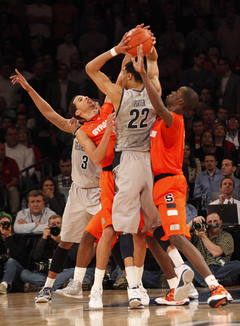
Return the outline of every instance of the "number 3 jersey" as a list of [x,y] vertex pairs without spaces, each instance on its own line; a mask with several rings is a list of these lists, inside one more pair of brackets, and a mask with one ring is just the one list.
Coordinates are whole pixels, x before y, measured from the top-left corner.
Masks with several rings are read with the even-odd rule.
[[[95,144],[97,146],[99,145],[105,132],[106,126],[106,120],[109,115],[113,112],[114,108],[112,104],[110,103],[105,102],[103,106],[100,109],[98,114],[96,115],[90,120],[84,123],[80,128],[80,129],[84,131]],[[105,157],[102,163],[101,162],[101,167],[102,169],[108,166],[111,166],[113,161],[114,155],[114,150],[116,138],[116,134],[113,130],[110,137],[110,139],[108,149]]]
[[150,151],[150,133],[153,125],[156,119],[156,113],[150,101],[145,87],[143,87],[142,91],[138,91],[134,89],[128,89],[130,90],[123,89],[122,97],[119,108],[117,113],[116,134],[116,151],[128,150],[137,151]]

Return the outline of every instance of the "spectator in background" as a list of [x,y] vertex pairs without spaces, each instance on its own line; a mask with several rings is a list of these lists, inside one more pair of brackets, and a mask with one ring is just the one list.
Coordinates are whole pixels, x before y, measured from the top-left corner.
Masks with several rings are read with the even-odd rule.
[[54,39],[58,45],[63,40],[67,32],[71,30],[74,22],[77,18],[78,14],[76,6],[72,1],[66,0],[62,0],[57,3],[52,5],[53,23],[53,35]]
[[235,114],[231,114],[228,118],[227,123],[228,132],[227,130],[226,140],[227,140],[231,142],[235,145],[236,149],[240,148],[239,147],[239,119],[237,115]]
[[204,66],[206,59],[206,53],[202,51],[200,51],[194,55],[194,64],[192,68],[187,69],[183,71],[181,82],[181,86],[186,86],[190,87],[196,91],[199,95],[201,89],[203,88],[214,89],[215,85],[215,81],[213,73],[209,70],[202,67]]
[[175,19],[168,19],[166,25],[167,29],[166,33],[161,34],[159,38],[158,39],[158,44],[164,44],[166,47],[168,55],[168,58],[172,59],[178,62],[179,66],[181,67],[183,62],[183,58],[185,47],[185,39],[183,34],[179,32],[176,31],[176,24],[174,20]]
[[60,157],[59,162],[59,166],[61,173],[54,177],[54,180],[58,188],[66,187],[70,187],[72,183],[71,172],[72,172],[71,159],[70,155],[66,154],[64,154]]
[[59,64],[63,63],[68,65],[69,69],[70,67],[70,56],[75,53],[79,54],[79,52],[78,48],[74,45],[73,40],[74,42],[74,38],[72,33],[68,31],[69,32],[66,32],[64,39],[64,43],[60,44],[57,48],[57,53],[56,55],[58,63]]
[[20,205],[20,194],[18,189],[19,183],[19,168],[17,162],[13,159],[9,157],[6,156],[5,146],[3,142],[0,141],[0,184],[2,184],[6,187],[7,191],[8,203],[11,215],[14,217],[16,216],[18,211],[19,211]]
[[51,210],[56,212],[56,213],[62,217],[65,206],[65,195],[59,192],[57,187],[53,178],[49,176],[46,177],[44,177],[40,185],[40,190],[42,190],[45,196],[45,198],[46,206],[50,208]]
[[86,73],[84,68],[82,67],[81,62],[80,55],[77,53],[73,53],[70,57],[70,71],[69,69],[68,79],[73,82],[77,84],[78,84],[80,90],[80,94],[87,94],[86,91],[86,84],[88,80],[89,82],[89,77]]
[[21,56],[16,57],[15,63],[14,65],[14,69],[16,69],[24,76],[26,80],[29,80],[33,78],[34,76],[34,74],[33,73],[26,70],[25,67],[25,59],[24,57],[20,55]]
[[6,101],[4,97],[2,96],[0,96],[0,123],[3,118],[7,116],[13,119],[16,117],[16,113],[15,110],[11,109],[8,110],[7,107]]
[[20,89],[19,87],[15,88],[14,87],[11,82],[10,77],[13,70],[10,64],[6,63],[3,63],[1,67],[2,73],[0,76],[0,96],[4,97],[6,104],[7,110],[14,110],[16,106],[16,105],[20,100],[21,98],[20,93],[21,95]]
[[177,90],[179,87],[182,74],[182,72],[181,68],[179,64],[176,60],[169,58],[168,53],[168,51],[166,45],[162,44],[157,44],[158,59],[159,77],[161,81],[162,91],[162,95],[163,101],[171,92],[172,91]]
[[13,123],[12,118],[8,116],[4,116],[1,120],[0,125],[0,140],[3,142],[5,142],[5,137],[6,131],[9,126],[13,125]]
[[218,78],[217,91],[216,93],[219,105],[222,105],[228,108],[228,113],[231,114],[240,114],[240,76],[234,74],[231,70],[231,60],[227,57],[223,57],[219,59],[219,72],[221,76]]
[[[206,221],[208,225],[208,229],[204,228],[203,230],[199,231],[195,230],[192,234],[191,241],[197,248],[203,256],[205,260],[213,274],[220,284],[227,278],[231,278],[233,279],[240,274],[240,261],[236,260],[231,262],[231,256],[234,251],[234,242],[231,234],[221,229],[222,223],[222,219],[217,213],[207,214]],[[201,286],[206,287],[207,285],[203,278],[192,265],[189,261],[184,262],[193,269],[194,273],[194,278]],[[197,216],[193,221],[189,223],[189,230],[196,222],[201,223],[205,220],[202,216]],[[213,227],[216,222],[218,224]]]
[[58,78],[58,75],[55,63],[56,60],[54,60],[52,55],[49,53],[47,53],[43,55],[44,74],[44,75],[48,82],[54,80]]
[[216,120],[216,116],[214,108],[213,108],[209,106],[205,108],[203,113],[204,127],[205,131],[212,131],[213,128],[216,123],[215,120]]
[[[44,284],[48,273],[49,260],[51,260],[56,249],[61,240],[61,236],[59,235],[52,234],[51,228],[55,227],[60,233],[62,224],[62,220],[61,216],[57,215],[51,215],[48,220],[48,225],[44,229],[42,237],[38,241],[36,246],[32,254],[32,260],[29,265],[29,269],[24,269],[21,273],[21,280],[25,283],[24,288],[24,292],[39,292]],[[77,243],[74,243],[68,252],[68,255],[64,264],[62,272],[58,274],[55,282],[53,288],[55,290],[63,286],[63,284],[73,277],[76,260],[78,245]],[[37,266],[41,263],[44,267],[44,270],[42,270]]]
[[210,47],[208,51],[208,57],[203,67],[206,69],[211,70],[213,72],[215,79],[219,76],[218,64],[219,56],[220,56],[219,51],[217,47]]
[[207,88],[202,88],[199,95],[199,100],[206,104],[206,105],[214,108],[215,106],[215,102],[214,104],[213,97],[211,91]]
[[200,140],[202,135],[204,131],[204,122],[202,118],[197,116],[193,118],[192,123],[192,133],[189,138],[186,138],[187,140],[190,144],[194,154],[196,149],[200,148]]
[[199,161],[203,164],[205,155],[208,154],[214,153],[216,157],[217,162],[217,166],[220,170],[221,167],[222,159],[225,154],[224,155],[224,150],[223,148],[218,146],[214,146],[214,139],[212,133],[209,131],[204,131],[204,132],[201,137],[200,141],[201,147],[195,151],[195,156],[201,160]]
[[201,117],[203,117],[203,113],[206,108],[207,108],[206,104],[201,101],[200,100],[194,109],[195,115],[197,117],[203,118]]
[[[236,178],[234,174],[235,174],[237,167],[237,162],[233,156],[230,156],[228,155],[223,157],[221,168],[221,174],[222,172],[221,180],[225,177],[229,177],[234,181],[235,187],[234,185],[235,190],[238,194],[238,199],[240,199],[240,180],[237,178]],[[220,184],[219,180],[214,180],[214,181],[210,186],[210,193],[215,192],[219,192],[220,190]]]
[[190,57],[192,57],[196,52],[203,51],[207,53],[210,47],[211,47],[216,44],[215,43],[215,42],[212,32],[206,29],[204,17],[199,15],[200,16],[197,16],[195,21],[196,23],[196,29],[193,30],[188,33],[186,37],[186,50]]
[[[6,155],[11,158],[15,160],[17,163],[20,171],[35,163],[35,159],[34,154],[32,148],[26,148],[24,145],[20,144],[19,137],[19,131],[18,127],[13,125],[7,128],[5,136],[6,141],[5,145],[6,151]],[[29,180],[31,187],[34,183],[34,180],[32,179],[34,172],[34,168],[30,168],[32,169],[29,169],[29,174],[30,180]],[[25,186],[26,184],[26,173],[25,171],[22,175],[22,182]]]
[[45,200],[44,193],[39,190],[33,190],[28,193],[27,198],[28,204],[28,208],[19,211],[16,217],[14,224],[14,231],[17,233],[43,233],[44,228],[47,226],[49,217],[52,215],[56,215],[56,213],[45,206]]
[[46,93],[44,98],[54,109],[58,107],[64,108],[64,112],[68,112],[68,107],[73,97],[80,92],[79,87],[76,83],[73,82],[68,79],[69,68],[68,68],[67,64],[63,63],[62,62],[59,66],[58,71],[58,79],[55,80],[49,83],[47,87]]
[[6,294],[12,290],[13,291],[22,292],[23,288],[23,283],[20,278],[21,271],[27,266],[26,243],[26,239],[22,235],[18,235],[13,233],[12,224],[12,216],[4,212],[0,212],[0,258],[0,269],[2,274],[4,270],[4,276],[0,275],[2,281],[0,284],[0,294]]
[[217,31],[217,40],[220,46],[220,51],[222,56],[225,57],[229,57],[232,61],[239,53],[240,31],[240,25],[236,23],[236,17],[234,13],[232,12],[227,12],[226,15],[226,24],[220,27]]
[[217,123],[221,123],[222,124],[226,127],[227,127],[228,109],[226,107],[222,106],[218,106],[217,108],[217,112],[216,113],[217,119],[215,120]]
[[221,147],[224,149],[225,155],[231,155],[233,151],[237,150],[236,149],[235,145],[227,140],[226,139],[226,133],[227,131],[225,126],[220,123],[218,123],[212,128],[212,132],[214,137],[214,146]]
[[41,33],[44,37],[50,39],[51,35],[52,11],[51,6],[45,4],[45,0],[36,0],[34,3],[27,6],[27,17],[29,25],[30,35],[31,36],[35,36]]
[[211,153],[205,155],[203,165],[206,169],[196,177],[193,196],[197,198],[199,198],[204,194],[208,195],[207,196],[208,202],[209,202],[211,197],[210,194],[211,193],[209,189],[212,182],[219,182],[219,185],[222,178],[222,174],[220,169],[217,168],[217,162],[215,154]]
[[188,184],[190,189],[190,193],[189,196],[192,197],[194,189],[194,185],[196,180],[196,178],[202,171],[200,160],[194,156],[191,146],[189,142],[185,142],[184,153],[184,157],[183,161],[187,164],[188,168]]
[[78,44],[80,51],[81,52],[84,64],[86,64],[87,58],[87,53],[91,50],[96,51],[98,55],[106,50],[107,41],[107,37],[103,34],[98,32],[97,27],[97,19],[93,17],[88,19],[87,25],[88,27],[88,31],[80,36]]

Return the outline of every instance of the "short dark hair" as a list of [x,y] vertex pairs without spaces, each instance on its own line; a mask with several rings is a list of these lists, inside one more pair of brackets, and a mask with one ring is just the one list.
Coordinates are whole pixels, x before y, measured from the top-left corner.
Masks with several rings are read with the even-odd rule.
[[75,99],[78,95],[77,95],[73,97],[69,105],[69,112],[71,116],[78,120],[82,123],[86,121],[85,119],[77,115],[76,116],[76,112],[77,108],[75,104],[73,103]]
[[231,161],[232,162],[232,166],[235,167],[237,167],[238,166],[237,161],[238,160],[234,159],[236,158],[230,155],[225,155],[222,160],[222,161],[226,159]]
[[127,72],[132,74],[136,82],[141,82],[142,84],[142,81],[143,83],[142,78],[139,72],[137,72],[134,68],[132,61],[128,62],[125,66],[125,68]]
[[203,126],[204,124],[204,120],[200,117],[197,116],[193,118],[192,123],[192,124],[195,123],[202,122]]
[[225,62],[224,63],[224,64],[229,66],[229,68],[231,68],[232,62],[230,58],[228,57],[220,57],[218,61],[219,63],[220,60]]
[[204,156],[204,160],[205,162],[205,158],[208,156],[211,156],[215,158],[215,161],[218,161],[217,157],[215,153],[206,153]]
[[184,110],[189,109],[187,110],[194,109],[197,104],[199,100],[199,96],[198,95],[192,88],[186,86],[182,86],[184,87],[181,87],[182,91],[182,99],[183,99],[185,104],[184,109]]

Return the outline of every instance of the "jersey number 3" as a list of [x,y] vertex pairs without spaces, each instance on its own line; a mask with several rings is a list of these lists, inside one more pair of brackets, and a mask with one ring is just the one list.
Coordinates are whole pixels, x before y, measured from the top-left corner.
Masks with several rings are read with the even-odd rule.
[[[145,123],[145,122],[147,118],[149,113],[149,109],[147,108],[143,108],[141,111],[137,109],[133,109],[130,111],[130,115],[134,117],[129,121],[128,128],[132,128],[137,129],[147,127],[147,123]],[[140,114],[141,115],[140,119],[139,118]],[[140,121],[136,121],[139,120],[141,120]]]
[[83,155],[82,157],[82,161],[81,168],[83,169],[87,169],[88,159],[89,159],[87,155]]

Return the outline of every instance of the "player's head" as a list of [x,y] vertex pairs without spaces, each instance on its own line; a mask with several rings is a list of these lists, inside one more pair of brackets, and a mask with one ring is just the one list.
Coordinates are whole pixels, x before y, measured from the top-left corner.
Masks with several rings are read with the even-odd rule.
[[80,95],[76,95],[71,101],[69,107],[69,111],[71,115],[71,116],[75,118],[81,122],[88,120],[98,113],[97,112],[98,108],[97,108],[95,103],[93,100],[86,96]]
[[167,106],[170,111],[176,111],[176,107],[180,111],[178,112],[183,114],[184,112],[193,110],[194,108],[197,104],[199,100],[198,94],[192,89],[189,87],[184,86],[175,91],[171,92],[171,94],[167,96],[166,101],[165,101]]
[[122,84],[124,88],[129,89],[127,88],[132,88],[132,82],[137,83],[143,84],[142,78],[139,72],[136,71],[133,66],[133,64],[130,60],[125,66],[122,73]]

